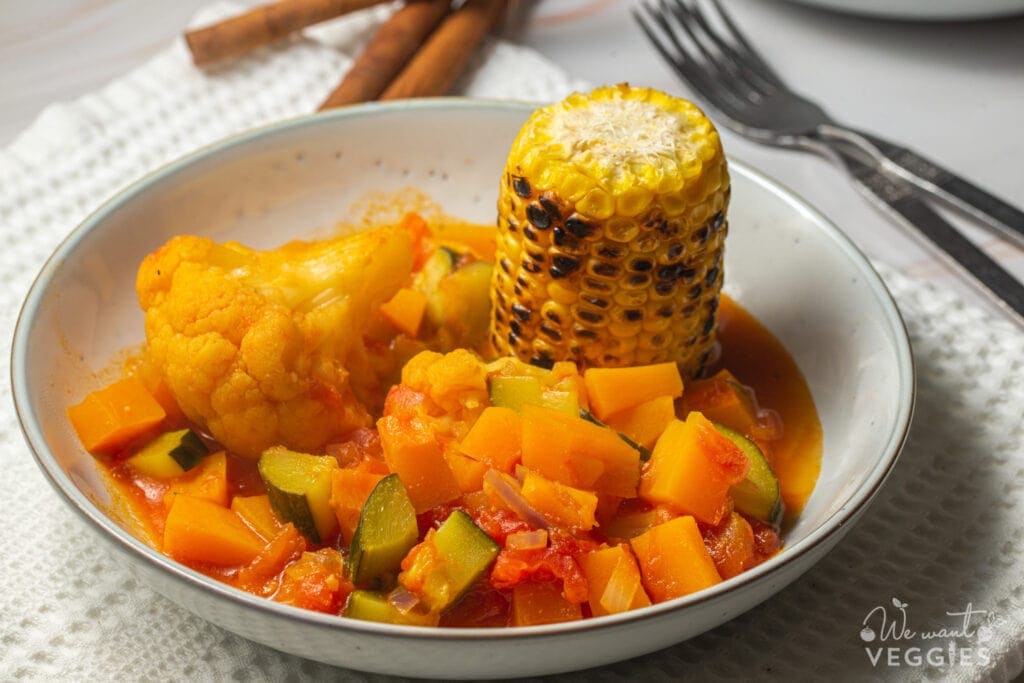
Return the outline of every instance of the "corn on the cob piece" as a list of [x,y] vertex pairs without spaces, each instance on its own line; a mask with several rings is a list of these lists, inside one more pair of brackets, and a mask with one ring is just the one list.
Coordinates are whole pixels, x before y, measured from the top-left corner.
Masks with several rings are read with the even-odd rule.
[[539,365],[570,359],[583,366],[621,366],[676,361],[688,376],[698,375],[709,360],[714,340],[730,184],[725,159],[715,127],[694,104],[656,91],[619,85],[579,94],[533,113],[514,141],[500,187],[497,252],[492,287],[492,341],[497,350]]

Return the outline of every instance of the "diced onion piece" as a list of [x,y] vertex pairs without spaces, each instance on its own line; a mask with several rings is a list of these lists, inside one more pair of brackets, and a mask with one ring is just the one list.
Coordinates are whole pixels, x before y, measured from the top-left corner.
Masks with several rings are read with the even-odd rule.
[[485,485],[489,486],[505,505],[527,523],[534,527],[547,529],[552,524],[540,513],[529,504],[517,486],[495,469],[490,469],[484,476]]
[[420,598],[415,594],[408,590],[403,586],[399,585],[387,595],[387,601],[393,608],[403,615],[407,614],[420,603]]
[[753,428],[753,436],[758,439],[762,439],[768,441],[776,440],[782,437],[783,433],[783,424],[782,419],[778,412],[772,409],[766,408],[762,408],[757,411],[757,423]]
[[548,532],[544,529],[536,529],[536,530],[516,532],[508,535],[506,538],[506,548],[513,550],[526,550],[546,548],[548,541]]
[[615,614],[629,610],[639,587],[636,570],[631,567],[625,556],[619,558],[610,576],[606,587],[599,600],[601,607],[611,614]]

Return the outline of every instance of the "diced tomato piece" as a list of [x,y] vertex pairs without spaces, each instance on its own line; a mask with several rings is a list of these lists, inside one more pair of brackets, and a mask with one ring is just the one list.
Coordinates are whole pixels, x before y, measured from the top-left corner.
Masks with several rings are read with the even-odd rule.
[[493,588],[485,582],[478,582],[457,602],[443,613],[441,619],[441,626],[460,627],[503,627],[509,625],[510,613],[510,603],[511,597],[508,591],[501,591]]
[[287,567],[281,576],[280,588],[274,597],[276,601],[302,608],[333,614],[338,614],[345,601],[354,588],[345,576],[342,554],[335,549],[325,548],[312,553],[306,551],[299,560]]
[[514,533],[533,530],[531,526],[513,513],[507,510],[490,507],[473,513],[474,522],[498,544],[504,546],[508,535]]
[[413,259],[412,268],[414,272],[420,270],[432,252],[434,248],[430,241],[430,229],[428,223],[417,213],[409,212],[401,220],[400,227],[408,232],[412,238],[412,253]]
[[755,544],[758,554],[762,559],[766,559],[776,553],[781,547],[781,539],[778,531],[772,527],[759,522],[755,520],[754,525],[754,532]]
[[265,596],[272,594],[276,587],[278,576],[287,564],[298,559],[306,549],[305,537],[290,523],[283,527],[281,531],[260,553],[250,564],[240,569],[236,577],[237,585],[244,590]]
[[385,400],[384,415],[393,416],[402,420],[408,420],[421,415],[423,411],[423,405],[426,399],[424,394],[401,384],[392,387],[389,391]]
[[756,564],[754,533],[749,523],[738,513],[733,512],[718,525],[707,529],[704,534],[704,543],[721,577],[727,580]]
[[500,552],[492,569],[490,580],[492,586],[501,589],[512,588],[526,581],[547,581],[557,579],[562,581],[562,593],[566,600],[575,604],[586,602],[589,595],[586,579],[576,557],[597,547],[596,543],[575,539],[559,533],[551,533],[550,538],[550,545],[543,549],[521,550],[511,550],[505,549]]

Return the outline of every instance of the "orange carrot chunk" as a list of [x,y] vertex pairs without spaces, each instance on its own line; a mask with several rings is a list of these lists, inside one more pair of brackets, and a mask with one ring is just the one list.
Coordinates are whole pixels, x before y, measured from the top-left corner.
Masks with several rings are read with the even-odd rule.
[[520,415],[509,408],[490,406],[483,411],[464,438],[459,447],[460,451],[471,458],[506,473],[511,473],[521,457],[521,437],[522,429]]
[[157,402],[138,378],[130,377],[118,381],[100,390],[88,394],[82,402],[67,409],[68,416],[84,447],[91,453],[114,454],[130,445],[133,441],[161,423],[166,415],[164,408]]
[[714,563],[707,551],[695,520],[692,516],[682,516],[659,525],[632,539],[630,543],[638,561],[645,589],[653,602],[661,602],[683,596],[716,584],[721,580]]
[[511,622],[513,626],[524,626],[546,624],[582,619],[582,611],[579,604],[570,603],[562,595],[561,581],[537,582],[528,581],[517,585],[512,589]]
[[683,383],[676,363],[667,363],[619,368],[588,368],[584,374],[584,381],[592,412],[603,421],[613,414],[636,406],[660,396],[679,397],[683,391]]
[[685,422],[673,420],[659,439],[641,479],[640,496],[650,503],[666,505],[680,512],[693,515],[706,524],[715,525],[731,510],[732,503],[728,493],[730,487],[744,478],[750,463],[737,446],[717,431],[710,422],[699,413],[692,412]]
[[186,495],[178,495],[173,500],[166,520],[163,542],[163,551],[178,561],[198,562],[224,566],[238,566],[250,563],[265,548],[265,543],[236,513],[211,501]]
[[410,288],[401,288],[391,299],[380,306],[381,313],[395,328],[409,336],[414,338],[418,336],[420,328],[426,308],[427,298],[423,292]]

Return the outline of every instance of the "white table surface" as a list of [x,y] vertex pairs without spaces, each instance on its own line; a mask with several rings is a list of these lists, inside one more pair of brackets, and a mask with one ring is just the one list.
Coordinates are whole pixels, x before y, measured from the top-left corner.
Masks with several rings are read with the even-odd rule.
[[[952,23],[910,23],[847,16],[771,0],[726,0],[738,20],[782,75],[842,119],[916,149],[1017,205],[1024,205],[1024,18]],[[0,146],[12,140],[47,104],[89,92],[146,60],[174,40],[203,0],[39,0],[35,2],[0,0]],[[575,75],[595,83],[627,81],[685,94],[686,90],[646,43],[629,16],[630,0],[538,0],[524,21],[505,27],[507,37],[536,48]],[[978,304],[996,311],[989,300],[931,250],[869,206],[838,170],[825,161],[802,153],[757,146],[726,132],[722,136],[729,153],[756,166],[800,194],[845,230],[866,253],[913,276],[955,289]],[[1018,277],[1024,279],[1024,251],[954,218],[986,250]]]

